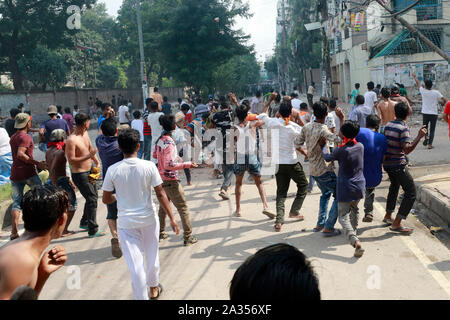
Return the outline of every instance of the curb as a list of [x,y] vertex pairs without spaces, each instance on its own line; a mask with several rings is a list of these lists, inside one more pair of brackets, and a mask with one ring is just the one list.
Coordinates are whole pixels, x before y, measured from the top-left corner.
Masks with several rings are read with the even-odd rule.
[[12,200],[8,200],[0,203],[0,230],[3,230],[3,227],[7,227],[11,225],[11,210],[13,202]]

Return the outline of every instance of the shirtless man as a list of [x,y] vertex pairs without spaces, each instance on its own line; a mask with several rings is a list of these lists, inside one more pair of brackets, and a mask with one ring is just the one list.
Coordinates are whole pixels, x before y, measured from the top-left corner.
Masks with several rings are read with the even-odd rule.
[[[65,152],[70,165],[72,166],[72,179],[86,201],[82,218],[80,222],[80,228],[88,231],[89,238],[93,238],[105,235],[105,232],[98,232],[98,226],[96,222],[96,215],[98,196],[97,188],[95,182],[91,183],[92,178],[90,179],[91,174],[98,174],[100,171],[98,167],[99,161],[96,156],[97,150],[93,148],[88,134],[88,130],[90,125],[90,117],[84,113],[79,113],[75,118],[75,126],[73,134],[68,138]],[[92,160],[95,164],[95,167],[92,166]]]
[[[290,121],[291,121],[301,126],[302,127],[305,125],[301,117],[300,111],[294,108],[292,108],[291,116],[290,117]],[[288,101],[292,100],[292,98],[288,96],[283,97],[283,101]],[[276,118],[280,118],[281,116],[279,110],[276,115]],[[270,98],[271,100],[272,98],[272,94]],[[270,105],[270,102],[269,103]]]
[[395,106],[396,102],[390,99],[390,90],[387,88],[382,88],[381,91],[382,101],[377,105],[377,109],[379,117],[380,117],[381,121],[380,133],[383,134],[384,132],[384,126],[391,121],[395,120]]
[[391,89],[391,93],[390,100],[391,100],[395,102],[395,104],[399,102],[404,102],[408,107],[410,111],[410,113],[411,115],[413,111],[411,106],[407,98],[400,95],[400,91],[398,87],[394,87]]
[[65,155],[65,144],[66,134],[64,130],[60,129],[55,129],[50,136],[49,148],[46,154],[46,163],[48,164],[49,172],[49,180],[48,184],[61,188],[67,192],[69,196],[70,205],[68,211],[68,217],[67,222],[62,234],[62,238],[76,233],[72,231],[68,231],[68,227],[75,213],[77,206],[77,200],[73,184],[69,177],[67,177],[66,168],[67,161]]
[[63,266],[67,260],[65,249],[58,245],[47,251],[46,250],[52,240],[60,237],[66,223],[69,201],[66,193],[52,186],[47,185],[34,187],[23,196],[23,216],[25,231],[21,237],[10,242],[0,249],[0,300],[10,299],[15,289],[22,286],[32,287],[38,296],[51,274]]

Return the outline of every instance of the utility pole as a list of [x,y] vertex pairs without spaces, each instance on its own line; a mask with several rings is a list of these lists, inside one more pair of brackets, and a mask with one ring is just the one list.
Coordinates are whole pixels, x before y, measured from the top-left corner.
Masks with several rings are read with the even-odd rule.
[[147,98],[148,93],[147,92],[148,88],[146,76],[145,71],[145,58],[144,54],[143,35],[142,26],[141,9],[141,5],[140,0],[136,0],[137,6],[137,15],[138,33],[139,41],[140,55],[141,63],[140,61],[141,83],[142,87],[143,107],[144,111],[145,109],[145,101]]
[[[327,97],[331,97],[331,71],[329,46],[328,39],[324,25],[322,25],[322,38],[323,42],[322,49],[322,71],[325,81],[321,82],[326,86],[322,90],[324,95]],[[322,24],[328,22],[328,9],[327,0],[319,0],[319,3],[322,20]]]
[[448,62],[450,62],[450,57],[442,50],[438,47],[430,40],[418,30],[404,19],[395,14],[395,11],[392,10],[385,5],[383,3],[381,0],[376,0],[377,3],[387,11],[391,14],[394,14],[394,18],[398,21],[405,27],[413,34],[417,34],[420,39],[428,46],[432,49],[438,54],[442,57]]

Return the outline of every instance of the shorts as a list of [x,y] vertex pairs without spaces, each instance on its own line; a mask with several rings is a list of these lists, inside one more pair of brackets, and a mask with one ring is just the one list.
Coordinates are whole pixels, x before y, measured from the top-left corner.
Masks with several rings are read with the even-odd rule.
[[107,220],[117,220],[118,218],[118,214],[117,201],[115,202],[107,205]]
[[[60,177],[57,181],[57,186],[55,186],[64,190],[68,193],[70,205],[69,207],[69,211],[72,212],[76,211],[77,207],[77,197],[68,177]],[[51,185],[53,185],[50,179],[49,178],[46,184]]]
[[234,166],[234,172],[236,176],[243,176],[247,170],[251,175],[257,176],[261,176],[261,165],[259,161],[255,160],[250,163],[248,154],[245,157],[245,163],[235,163]]
[[20,181],[12,181],[11,183],[13,194],[13,201],[12,210],[15,211],[20,211],[21,209],[21,204],[23,197],[23,193],[25,186],[26,185],[27,185],[31,188],[37,186],[41,186],[42,182],[39,176],[38,175],[34,175],[28,179]]

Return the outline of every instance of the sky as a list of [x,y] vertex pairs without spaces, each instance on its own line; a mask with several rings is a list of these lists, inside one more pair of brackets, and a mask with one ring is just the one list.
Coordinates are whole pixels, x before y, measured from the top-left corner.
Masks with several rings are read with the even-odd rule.
[[[257,61],[264,61],[266,55],[272,55],[276,40],[276,14],[277,0],[247,0],[250,5],[250,12],[254,14],[252,18],[248,19],[237,19],[235,29],[242,28],[246,34],[250,34],[251,38],[248,44],[254,44],[257,55]],[[98,2],[104,2],[106,5],[110,15],[117,16],[117,13],[120,8],[122,1],[120,0],[101,0]]]

